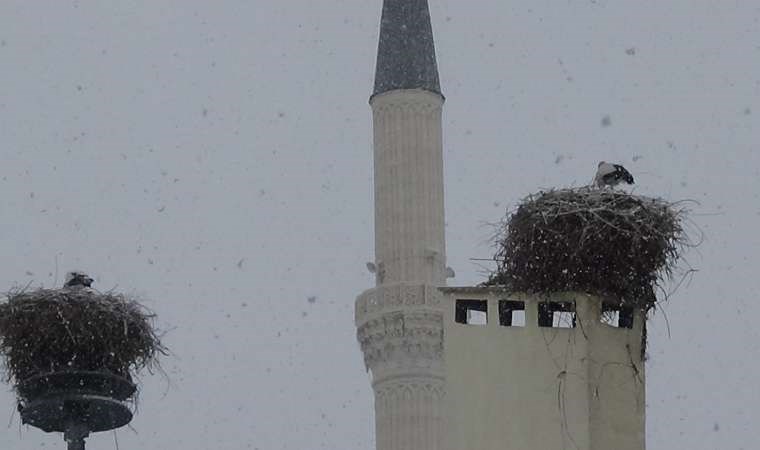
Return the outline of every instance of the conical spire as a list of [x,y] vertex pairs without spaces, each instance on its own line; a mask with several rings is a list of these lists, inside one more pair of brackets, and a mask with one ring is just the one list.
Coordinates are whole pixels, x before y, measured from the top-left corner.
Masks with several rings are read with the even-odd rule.
[[384,0],[383,4],[373,96],[382,93],[398,89],[422,89],[441,94],[430,15],[427,0]]

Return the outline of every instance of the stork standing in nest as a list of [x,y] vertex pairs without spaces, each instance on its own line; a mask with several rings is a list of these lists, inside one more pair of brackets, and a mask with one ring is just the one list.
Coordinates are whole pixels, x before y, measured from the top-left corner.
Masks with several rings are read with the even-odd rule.
[[66,279],[64,286],[66,288],[81,288],[85,287],[89,288],[94,280],[85,273],[84,272],[72,271],[67,274]]
[[602,161],[598,164],[598,168],[594,179],[594,183],[596,186],[601,188],[607,186],[615,186],[623,182],[630,184],[634,184],[634,178],[622,165],[614,164]]

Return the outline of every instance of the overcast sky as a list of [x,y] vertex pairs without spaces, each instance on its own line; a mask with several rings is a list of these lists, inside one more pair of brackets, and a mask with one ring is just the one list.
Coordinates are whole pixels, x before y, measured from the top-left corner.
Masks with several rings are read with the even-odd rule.
[[[373,256],[371,113],[367,102],[372,86],[381,0],[181,1],[2,1],[0,7],[0,290],[22,285],[60,286],[65,271],[78,267],[94,275],[97,287],[138,294],[158,315],[173,354],[161,361],[167,374],[142,377],[139,410],[130,428],[116,432],[121,449],[374,449],[372,395],[354,333],[353,298],[375,282],[364,266]],[[443,93],[448,262],[458,275],[450,284],[467,285],[483,281],[480,267],[469,258],[490,258],[488,222],[499,220],[520,198],[539,189],[588,183],[599,159],[624,163],[637,178],[637,193],[698,201],[693,217],[706,241],[686,258],[698,271],[651,320],[647,389],[648,449],[688,448],[693,450],[758,448],[760,337],[757,327],[760,250],[760,4],[756,0],[579,1],[430,0]],[[62,437],[20,426],[10,385],[0,391],[0,449],[63,448]],[[115,449],[112,432],[88,438],[88,449]]]

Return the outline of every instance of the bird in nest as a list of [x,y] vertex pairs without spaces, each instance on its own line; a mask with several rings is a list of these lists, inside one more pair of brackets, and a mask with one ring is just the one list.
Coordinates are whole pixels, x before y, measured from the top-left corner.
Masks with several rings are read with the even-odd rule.
[[602,161],[598,164],[598,168],[594,180],[594,184],[598,187],[615,186],[623,182],[630,184],[634,184],[634,179],[630,172],[621,165],[609,163]]
[[94,280],[85,273],[77,271],[72,271],[67,274],[66,279],[64,286],[66,288],[80,288],[85,287],[89,288]]

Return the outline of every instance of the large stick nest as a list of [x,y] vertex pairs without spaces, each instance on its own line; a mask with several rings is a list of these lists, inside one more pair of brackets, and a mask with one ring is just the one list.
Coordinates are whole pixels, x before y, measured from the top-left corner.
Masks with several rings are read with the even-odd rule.
[[152,368],[156,363],[157,354],[166,352],[153,325],[154,316],[136,301],[121,294],[96,292],[90,288],[42,289],[27,291],[18,291],[7,294],[7,301],[0,303],[0,351],[5,355],[6,379],[20,382],[34,375],[66,370],[108,371],[128,378],[144,368]]
[[632,195],[621,191],[584,187],[580,188],[552,190],[528,196],[503,222],[495,239],[497,268],[485,285],[506,285],[515,290],[531,292],[545,292],[578,290],[621,299],[620,303],[647,310],[656,303],[655,288],[672,277],[682,251],[690,243],[684,229],[684,221],[687,212],[682,203],[670,203],[661,199]]

